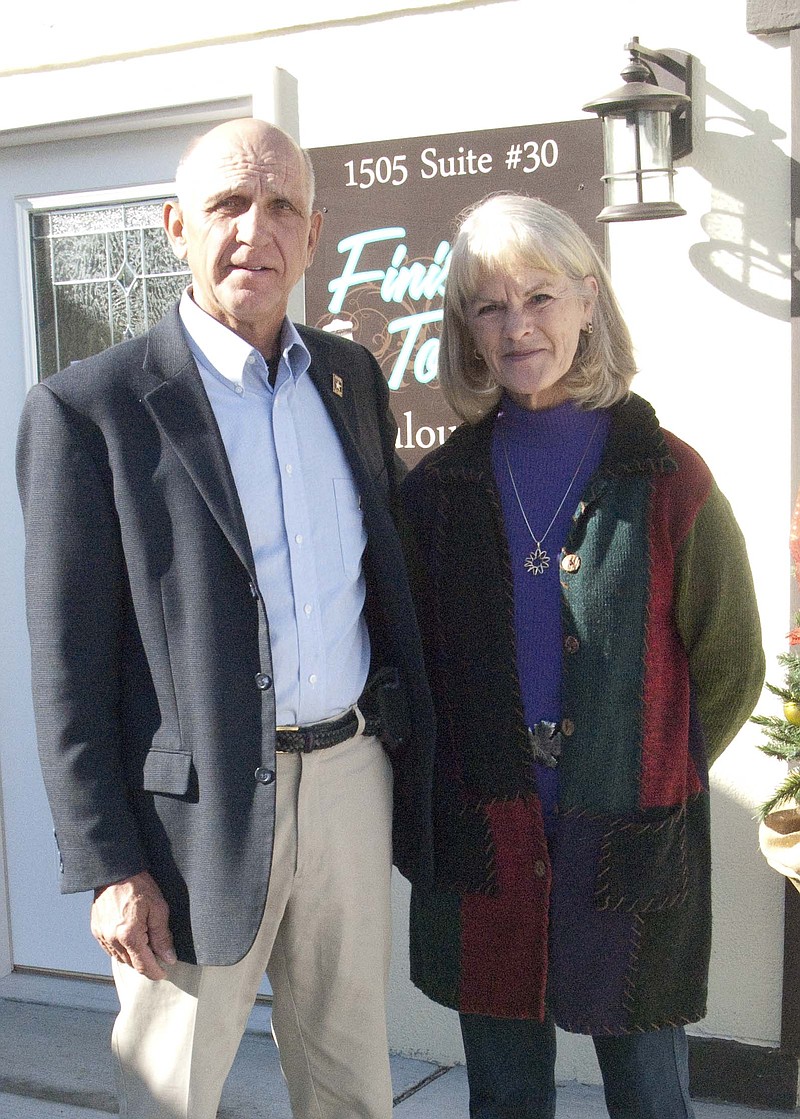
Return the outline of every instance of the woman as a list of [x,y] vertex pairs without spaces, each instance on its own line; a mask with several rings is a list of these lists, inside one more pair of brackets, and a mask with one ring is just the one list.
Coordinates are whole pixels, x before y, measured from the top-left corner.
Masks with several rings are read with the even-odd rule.
[[697,452],[660,427],[651,406],[628,390],[635,371],[630,340],[601,260],[572,219],[539,200],[504,194],[485,200],[464,219],[453,248],[445,299],[439,371],[443,392],[465,423],[407,477],[404,497],[419,549],[419,604],[440,732],[435,779],[436,884],[412,894],[412,978],[431,998],[460,1011],[473,1119],[541,1119],[555,1114],[555,1025],[593,1036],[612,1117],[690,1117],[685,1025],[704,1016],[710,939],[708,767],[751,713],[764,677],[759,625],[744,543],[729,507]]

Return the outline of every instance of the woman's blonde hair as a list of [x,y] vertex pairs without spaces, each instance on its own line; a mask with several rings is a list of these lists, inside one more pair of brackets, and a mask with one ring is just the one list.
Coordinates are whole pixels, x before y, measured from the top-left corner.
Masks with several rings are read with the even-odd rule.
[[462,215],[452,251],[446,285],[438,367],[439,379],[447,402],[463,420],[475,423],[497,404],[501,391],[482,359],[478,357],[467,321],[467,310],[483,279],[523,267],[538,269],[567,277],[578,288],[587,276],[594,276],[599,289],[592,313],[592,334],[582,331],[574,361],[563,382],[570,397],[587,409],[606,407],[624,398],[636,371],[631,340],[602,261],[586,235],[568,215],[539,199],[511,193],[491,195]]

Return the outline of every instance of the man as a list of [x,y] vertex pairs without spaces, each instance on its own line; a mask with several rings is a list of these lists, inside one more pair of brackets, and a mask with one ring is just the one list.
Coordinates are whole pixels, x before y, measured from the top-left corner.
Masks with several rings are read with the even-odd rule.
[[177,173],[178,200],[165,204],[165,228],[177,256],[191,266],[192,285],[175,310],[146,335],[58,373],[30,392],[19,433],[18,474],[27,532],[27,588],[38,740],[62,860],[64,891],[93,889],[92,932],[111,957],[121,1006],[114,1032],[122,1115],[134,1119],[212,1119],[265,967],[273,989],[273,1025],[296,1119],[388,1119],[392,1107],[385,1026],[393,769],[396,807],[395,860],[409,876],[423,867],[429,830],[430,704],[397,533],[391,515],[399,476],[386,385],[373,358],[361,347],[286,320],[288,295],[313,259],[323,218],[314,208],[311,163],[290,137],[268,123],[247,119],[214,127],[185,154]]

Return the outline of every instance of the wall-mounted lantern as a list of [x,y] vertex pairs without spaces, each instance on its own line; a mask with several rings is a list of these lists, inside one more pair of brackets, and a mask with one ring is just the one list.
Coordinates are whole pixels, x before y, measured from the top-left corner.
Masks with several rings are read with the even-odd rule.
[[597,113],[603,123],[606,205],[596,219],[602,222],[641,220],[684,215],[686,211],[675,202],[673,193],[674,161],[692,151],[691,88],[691,55],[675,50],[652,51],[640,45],[636,36],[624,48],[630,52],[630,61],[621,74],[625,84],[620,88],[583,106],[584,111]]

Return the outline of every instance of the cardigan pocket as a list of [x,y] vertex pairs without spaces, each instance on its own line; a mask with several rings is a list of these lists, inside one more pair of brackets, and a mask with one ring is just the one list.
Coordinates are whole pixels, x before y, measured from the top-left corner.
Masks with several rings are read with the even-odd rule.
[[687,844],[686,807],[681,805],[674,808],[656,810],[641,816],[610,820],[601,842],[594,898],[596,909],[639,914],[658,912],[681,905],[686,899],[689,882]]
[[143,773],[143,787],[144,791],[179,796],[184,795],[188,792],[192,766],[192,754],[187,751],[175,751],[154,748],[149,750],[144,762]]

